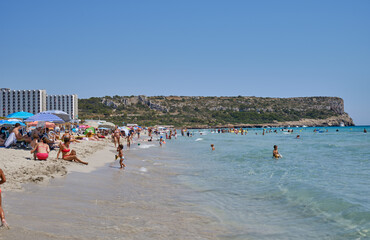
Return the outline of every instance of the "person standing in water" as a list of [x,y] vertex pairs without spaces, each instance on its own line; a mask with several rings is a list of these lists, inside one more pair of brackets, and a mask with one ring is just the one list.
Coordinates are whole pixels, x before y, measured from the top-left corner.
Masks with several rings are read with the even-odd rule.
[[[0,215],[2,226],[3,226],[9,229],[9,227],[5,219],[5,215],[2,207],[2,199],[1,188],[0,191]],[[6,179],[2,169],[0,167],[0,176],[1,180],[0,181],[0,185],[6,182]]]
[[273,156],[273,157],[277,159],[283,157],[279,154],[278,150],[278,146],[276,145],[274,145]]
[[213,152],[215,149],[214,144],[211,144],[211,148]]
[[123,153],[123,146],[124,145],[120,144],[117,149],[118,153],[118,155],[116,155],[116,160],[118,156],[119,160],[120,158],[120,167],[121,169],[126,167],[126,166],[123,162],[124,158]]
[[367,133],[367,131],[364,127],[364,133]]

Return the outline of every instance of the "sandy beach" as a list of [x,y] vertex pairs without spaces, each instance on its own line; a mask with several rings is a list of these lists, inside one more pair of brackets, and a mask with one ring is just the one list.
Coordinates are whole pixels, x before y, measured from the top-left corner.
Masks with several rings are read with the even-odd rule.
[[[30,154],[30,150],[0,148],[0,168],[2,168],[6,176],[7,180],[6,184],[0,187],[5,191],[22,191],[22,184],[30,182],[42,182],[52,178],[65,175],[70,171],[90,171],[96,167],[98,163],[90,161],[88,166],[84,166],[75,162],[71,162],[56,158],[58,149],[51,151],[47,161],[34,160],[32,154]],[[96,152],[105,148],[108,144],[112,144],[110,140],[105,140],[101,141],[82,141],[79,143],[72,143],[70,148],[76,150],[78,156],[82,159],[86,159]]]
[[[112,143],[94,142],[88,142],[74,145],[80,150],[85,149],[88,166],[67,162],[52,160],[42,165],[37,162],[27,165],[28,171],[34,172],[45,179],[70,172],[65,177],[52,179],[44,184],[33,184],[30,173],[24,173],[22,183],[31,182],[27,184],[13,184],[6,189],[24,190],[22,192],[16,191],[5,192],[4,197],[5,212],[12,230],[0,229],[0,239],[127,239],[218,239],[218,236],[225,232],[219,225],[217,220],[205,215],[191,203],[183,201],[183,196],[187,195],[187,188],[176,184],[170,180],[178,174],[168,168],[168,162],[176,159],[158,146],[158,142],[135,144],[128,151],[125,147],[126,169],[119,169],[118,161],[114,161],[115,148]],[[8,174],[10,179],[16,175],[15,171]],[[54,166],[63,170],[57,171],[50,170]],[[22,159],[26,162],[35,162],[28,160]],[[42,166],[44,170],[36,170]]]

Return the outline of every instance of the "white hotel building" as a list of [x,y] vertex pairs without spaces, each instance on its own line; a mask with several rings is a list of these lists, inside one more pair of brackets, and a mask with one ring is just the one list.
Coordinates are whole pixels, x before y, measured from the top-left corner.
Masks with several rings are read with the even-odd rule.
[[22,111],[29,112],[35,114],[43,111],[50,110],[60,110],[65,112],[69,114],[72,119],[78,119],[78,99],[77,95],[53,95],[49,96],[46,94],[46,90],[11,90],[7,88],[0,88],[0,105],[1,109],[0,113],[0,117],[4,117],[12,113]]
[[60,110],[65,112],[69,114],[72,119],[77,119],[78,117],[78,98],[76,94],[72,94],[74,95],[47,95],[46,98],[47,106],[45,107],[49,110]]

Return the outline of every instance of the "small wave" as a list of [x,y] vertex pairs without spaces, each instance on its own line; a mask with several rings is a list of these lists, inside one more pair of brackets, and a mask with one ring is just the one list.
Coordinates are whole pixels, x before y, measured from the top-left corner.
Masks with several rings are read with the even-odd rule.
[[147,168],[143,167],[142,167],[138,170],[141,172],[147,172],[148,171]]
[[155,145],[151,144],[149,145],[142,145],[138,146],[139,148],[143,149],[152,148],[150,147],[155,147]]
[[204,139],[202,138],[198,138],[194,141],[202,141]]
[[326,221],[335,222],[340,226],[347,229],[352,229],[352,231],[345,233],[358,237],[368,236],[368,229],[370,229],[370,212],[364,207],[358,204],[355,204],[331,193],[309,185],[300,183],[301,184],[289,184],[289,186],[284,187],[280,187],[281,196],[286,198],[291,205],[300,208],[303,214],[322,218]]

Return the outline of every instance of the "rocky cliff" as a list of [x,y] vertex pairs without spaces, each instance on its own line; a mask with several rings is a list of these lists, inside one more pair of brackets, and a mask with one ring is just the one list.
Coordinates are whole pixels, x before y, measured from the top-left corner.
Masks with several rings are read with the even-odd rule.
[[149,97],[142,95],[137,96],[119,96],[98,98],[82,99],[79,102],[81,117],[90,118],[96,116],[103,117],[110,120],[118,122],[137,122],[144,125],[167,124],[193,126],[223,126],[228,124],[248,126],[279,125],[324,125],[328,126],[333,125],[353,125],[352,119],[345,113],[343,99],[336,97],[307,97],[285,98],[271,98],[249,97],[240,96],[236,97],[199,97],[177,96],[161,96]]

